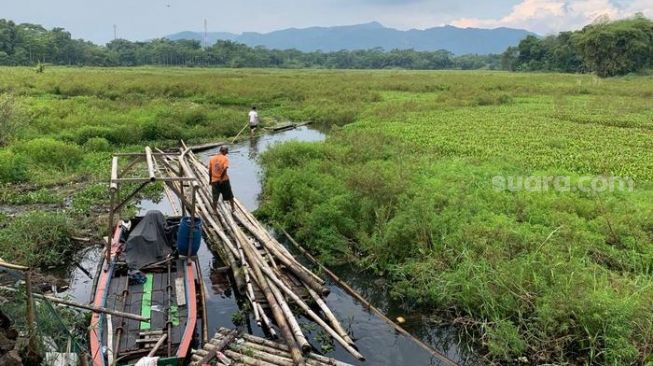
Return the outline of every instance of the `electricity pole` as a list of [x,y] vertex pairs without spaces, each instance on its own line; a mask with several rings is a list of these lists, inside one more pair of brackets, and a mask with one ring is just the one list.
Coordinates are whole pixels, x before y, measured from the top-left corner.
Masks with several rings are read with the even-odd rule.
[[207,26],[207,19],[204,19],[204,27],[203,44],[204,48],[208,47],[207,41],[208,43],[207,34],[208,31]]

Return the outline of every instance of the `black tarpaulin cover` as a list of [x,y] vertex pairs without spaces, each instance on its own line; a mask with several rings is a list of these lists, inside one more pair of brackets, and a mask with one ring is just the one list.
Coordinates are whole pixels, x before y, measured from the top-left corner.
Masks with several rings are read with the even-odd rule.
[[164,260],[172,251],[172,249],[166,238],[165,229],[166,225],[164,217],[160,211],[149,211],[131,232],[127,240],[124,251],[125,259],[130,269],[139,269],[149,264]]

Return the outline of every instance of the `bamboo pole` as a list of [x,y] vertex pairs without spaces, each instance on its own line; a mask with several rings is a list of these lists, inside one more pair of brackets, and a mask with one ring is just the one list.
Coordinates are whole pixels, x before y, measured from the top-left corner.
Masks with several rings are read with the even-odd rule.
[[[304,351],[310,349],[310,345],[303,334],[295,317],[290,310],[283,296],[275,286],[271,286],[270,288],[287,320],[295,339]],[[235,240],[241,258],[245,258],[242,246],[250,244],[249,241],[243,238],[241,233],[236,233],[239,229],[229,214],[225,212],[223,206],[219,213],[219,217],[226,220],[225,226],[231,233]],[[248,224],[250,232],[257,235],[260,242],[265,242],[264,237],[258,233],[256,229],[254,228],[244,220],[240,219],[241,223]],[[295,264],[286,258],[285,254],[275,251],[277,255],[282,257],[282,261],[290,268],[295,269]],[[193,166],[201,175],[201,170],[203,170],[195,160],[191,158],[190,166]],[[246,260],[240,260],[246,274],[250,266]],[[303,278],[308,282],[313,282],[313,278],[307,276],[303,276],[301,272],[297,272],[298,277]],[[259,308],[254,304],[254,309]],[[271,255],[270,261],[274,261]],[[317,287],[322,291],[318,283]],[[254,247],[254,252],[258,253]],[[265,250],[268,247],[264,246]],[[252,295],[250,297],[255,299]]]
[[[129,178],[117,178],[114,182],[125,183],[137,183],[152,182],[152,178],[127,177]],[[168,182],[190,182],[194,180],[194,178],[186,177],[180,177],[156,178],[155,176],[155,180],[163,181]]]
[[242,246],[237,236],[233,232],[233,227],[227,226],[235,240],[242,268],[243,275],[245,279],[246,283],[246,291],[254,312],[255,318],[257,325],[261,326],[261,320],[256,298],[251,280],[249,275],[250,267],[247,261],[243,251]]
[[306,314],[323,328],[333,338],[345,348],[350,353],[359,360],[365,360],[365,357],[361,354],[347,342],[320,317],[297,295],[290,289],[271,272],[262,265],[261,270],[266,276],[292,299],[294,303],[298,305]]
[[[201,199],[197,201],[200,210],[200,214],[205,222],[209,224],[209,225],[204,225],[205,233],[209,233],[209,226],[210,226],[223,242],[223,246],[227,251],[223,254],[227,256],[227,260],[232,268],[236,282],[236,284],[240,290],[246,285],[243,282],[244,278],[241,277],[236,266],[236,258],[240,258],[239,253],[234,248],[234,246],[221,228],[209,213],[204,202]],[[217,240],[212,240],[216,243],[220,242]],[[200,187],[199,192],[203,191]],[[200,198],[202,198],[201,194]]]
[[250,366],[278,366],[278,365],[251,357],[246,355],[229,350],[225,350],[224,354],[230,358],[245,365]]
[[[273,246],[279,251],[275,251],[277,256],[279,255],[283,255],[294,264],[293,267],[296,267],[305,272],[312,277],[320,284],[324,286],[325,281],[303,265],[289,252],[287,248],[276,240],[260,223],[244,206],[238,199],[235,199],[235,203],[240,212],[255,230],[263,237],[259,239],[262,243],[270,243],[269,245]],[[243,218],[237,217],[241,220]]]
[[156,179],[154,168],[152,153],[151,147],[147,146],[145,148],[146,160],[149,176],[150,181],[154,182]]
[[276,338],[277,336],[275,329],[272,326],[271,322],[269,318],[262,307],[260,303],[257,303],[256,305],[264,325],[265,325],[268,330],[273,338]]
[[[311,349],[310,345],[303,333],[296,318],[288,305],[286,300],[279,290],[274,285],[270,284],[270,288],[282,311],[287,321],[295,339],[302,350],[305,352]],[[251,259],[253,266],[263,266],[265,262],[258,252],[249,241],[245,240],[244,243],[255,254],[256,259]],[[237,237],[242,237],[242,234],[233,234]],[[224,206],[221,207],[224,214]],[[233,225],[233,222],[229,223]]]
[[[115,156],[130,157],[141,157],[141,158],[146,154],[142,153],[132,152],[133,153],[126,152],[128,153],[116,153],[112,154]],[[159,150],[155,153],[152,153],[152,156],[161,156],[170,155],[170,153],[167,153]]]
[[318,282],[304,271],[300,270],[296,263],[289,259],[282,253],[280,251],[276,245],[273,245],[261,235],[261,233],[243,220],[239,215],[235,215],[236,219],[256,237],[262,245],[275,254],[276,258],[280,261],[296,276],[303,282],[310,287],[321,294],[326,295],[329,293],[329,289]]
[[353,346],[355,344],[347,332],[342,326],[338,320],[324,301],[315,291],[307,287],[307,290],[329,322],[335,331],[348,343]]
[[[196,193],[198,188],[196,182],[192,187],[191,207],[189,208],[190,212],[190,232],[187,245],[188,243],[187,255],[188,259],[192,258],[192,249],[194,241],[196,220],[196,201],[197,195]],[[188,260],[188,265],[190,266],[192,265],[192,261]]]
[[422,348],[427,351],[444,364],[452,366],[458,366],[455,362],[451,360],[445,355],[434,349],[422,341],[418,339],[403,328],[395,323],[377,308],[370,303],[356,291],[338,277],[338,276],[323,265],[296,241],[292,237],[285,229],[281,228],[280,229],[293,245],[307,258],[316,265],[324,272],[328,275],[341,287],[365,306],[370,311],[379,317],[394,328],[399,333],[410,338],[418,344]]
[[221,146],[227,144],[227,142],[213,142],[215,143],[210,143],[198,145],[187,146],[186,148],[191,151],[195,152],[199,152],[207,150]]
[[109,365],[113,365],[114,363],[114,346],[113,341],[114,343],[113,330],[113,324],[111,314],[107,314],[106,316],[107,328],[107,360]]
[[155,345],[152,349],[148,354],[147,357],[153,357],[161,346],[162,346],[163,342],[167,339],[168,335],[167,334],[163,334],[159,339]]
[[304,335],[296,318],[292,312],[286,300],[283,295],[276,286],[272,285],[271,284],[270,288],[281,307],[281,311],[282,310],[289,324],[294,337],[298,344],[301,348],[303,352],[307,352],[312,348]]
[[172,272],[171,263],[172,262],[168,261],[166,266],[167,278],[166,294],[167,299],[166,320],[166,329],[168,337],[167,338],[167,352],[166,354],[169,358],[172,354],[172,333],[173,315],[171,311],[172,305],[172,294],[174,290],[172,282]]
[[204,343],[208,342],[208,323],[207,325],[208,317],[208,312],[206,304],[206,295],[207,295],[200,263],[198,258],[196,256],[194,259],[195,261],[198,278],[201,288],[201,295],[202,317],[202,342]]
[[110,190],[115,192],[117,190],[118,186],[117,182],[118,176],[118,165],[119,161],[117,156],[113,156],[112,160],[111,179],[110,186]]
[[[224,241],[226,245],[225,245],[232,253],[234,255],[238,258],[238,254],[235,250],[231,242],[226,236],[223,231],[215,221],[211,215],[206,207],[208,202],[210,207],[210,200],[207,196],[206,189],[202,189],[203,185],[198,189],[201,198],[198,202],[203,219],[209,223],[213,228],[216,233],[220,236],[220,239]],[[189,172],[196,180],[200,182],[202,181],[199,177],[197,173],[191,169]],[[201,202],[204,200],[206,202]]]
[[[115,331],[117,332],[115,344],[116,344],[114,354],[119,354],[120,348],[120,341],[123,333],[124,333],[123,319],[121,316],[120,321],[121,326]],[[128,296],[129,290],[129,281],[126,281],[125,286],[122,293],[121,306],[120,308],[122,312],[125,310],[126,302]],[[109,366],[113,366],[113,364],[109,362]],[[112,335],[109,337],[113,337]]]
[[0,267],[4,267],[10,269],[21,271],[28,271],[29,269],[30,268],[25,266],[14,264],[7,262],[0,258]]
[[[270,289],[268,282],[258,266],[253,266],[254,277],[258,280],[257,281],[267,300],[274,318],[281,331],[282,335],[285,339],[290,349],[293,361],[299,366],[304,366],[305,363],[300,350],[289,327],[284,315],[279,306],[274,295]],[[256,257],[249,246],[244,246],[244,251],[246,256],[253,261]]]
[[[235,346],[230,346],[231,350],[235,350],[239,348],[251,353],[254,354],[272,355],[284,358],[292,362],[287,351],[282,350],[251,342],[245,342],[242,343]],[[328,366],[339,365],[335,361],[329,358],[327,363],[318,360],[314,358],[312,353],[306,354],[306,362],[308,366],[322,366],[326,365]]]
[[[274,365],[281,366],[294,366],[292,359],[277,355],[267,353],[263,352],[250,350],[251,349],[240,350],[236,347],[232,348],[230,346],[229,352],[233,352],[241,355],[245,353],[250,357],[254,359],[260,360]],[[237,358],[231,357],[235,359]],[[242,353],[238,352],[241,351]]]
[[[138,315],[107,309],[103,307],[96,307],[94,306],[81,304],[50,296],[48,296],[36,293],[31,293],[35,298],[40,299],[47,300],[61,305],[83,309],[98,313],[104,313],[127,318],[140,321],[144,321],[146,322],[150,320],[150,318],[143,317]],[[0,286],[0,289],[8,291],[17,292],[18,290],[13,288],[4,286]]]
[[114,181],[117,179],[118,158],[114,156],[111,176],[110,191],[110,209],[108,227],[107,240],[105,248],[105,259],[106,263],[105,272],[109,269],[111,258],[111,247],[113,238],[115,207],[115,202],[116,194],[118,187],[118,183]]
[[[246,286],[247,297],[251,304],[259,325],[264,324],[273,332],[265,313],[256,298],[253,289],[254,283],[260,288],[270,307],[271,312],[291,351],[291,358],[296,362],[298,357],[304,361],[299,352],[298,343],[305,349],[310,347],[307,341],[302,342],[303,335],[295,317],[290,310],[286,296],[298,304],[302,310],[321,325],[335,339],[358,358],[363,358],[350,344],[351,340],[335,317],[332,312],[323,311],[328,321],[334,325],[330,325],[318,315],[273,272],[279,272],[277,260],[309,290],[321,300],[319,293],[325,293],[324,281],[297,261],[288,250],[269,234],[251,214],[237,201],[237,213],[233,215],[220,203],[217,212],[207,207],[213,208],[208,182],[208,170],[190,150],[184,149],[178,159],[186,174],[195,178],[199,183],[197,205],[201,217],[211,225],[204,225],[211,237],[219,237],[223,247],[234,259],[238,258],[244,274],[250,277]],[[245,231],[252,235],[257,242],[261,244],[261,250],[265,251],[266,260],[246,235]],[[232,267],[235,274],[239,271]],[[323,301],[321,307],[327,307]],[[219,220],[213,219],[216,214]],[[261,320],[256,316],[258,312]],[[235,221],[241,224],[242,228]]]
[[[301,349],[304,351],[310,350],[310,345],[304,336],[295,317],[283,297],[274,286],[269,284],[266,280],[264,276],[260,276],[257,282],[260,288],[265,292],[270,292],[279,307],[280,312],[282,313],[294,339]],[[257,250],[244,236],[233,220],[233,218],[227,212],[223,203],[218,206],[228,224],[231,231],[239,244],[239,248],[243,250],[251,263],[250,267],[259,272],[263,269],[264,263]],[[268,289],[263,289],[264,285]],[[267,300],[270,303],[270,299]]]
[[284,246],[279,243],[274,237],[270,235],[267,229],[263,227],[259,221],[253,216],[251,212],[249,212],[243,204],[236,197],[235,201],[236,205],[244,215],[251,223],[253,225],[259,229],[268,239],[272,241],[279,246],[280,251],[284,253],[287,257],[299,263],[290,251]]
[[[236,346],[245,346],[254,349],[258,349],[265,352],[278,355],[284,357],[289,358],[289,354],[287,345],[266,339],[245,333],[240,335],[244,342]],[[311,352],[306,355],[307,361],[307,365],[313,365],[315,361],[318,365],[337,366],[352,366],[352,365]],[[219,332],[219,336],[224,336],[228,330],[224,328],[220,328]]]
[[[268,242],[272,242],[273,247],[275,241],[277,245],[276,248],[282,249],[278,253],[275,249],[275,254],[284,256],[292,263],[284,263],[292,269],[298,267],[309,275],[313,276],[317,282],[324,285],[324,281],[302,265],[301,263],[297,262],[287,250],[287,249],[274,240],[267,232],[267,231],[260,226],[256,227],[244,220],[237,214],[235,217],[263,244],[268,244]],[[191,163],[198,171],[198,176],[204,176],[209,173],[204,166],[198,163],[192,152],[191,155],[192,158]],[[245,215],[249,219],[247,220],[256,224],[258,223],[242,205],[238,200],[234,198],[236,204],[244,216]],[[267,239],[262,236],[259,231],[267,235]],[[204,172],[199,171],[204,169]]]
[[28,339],[29,351],[36,353],[38,348],[37,343],[35,323],[35,318],[33,296],[31,278],[31,270],[29,269],[25,272],[26,294],[26,318],[28,325]]
[[247,123],[238,133],[231,142],[233,144],[242,133],[249,125],[249,123]]

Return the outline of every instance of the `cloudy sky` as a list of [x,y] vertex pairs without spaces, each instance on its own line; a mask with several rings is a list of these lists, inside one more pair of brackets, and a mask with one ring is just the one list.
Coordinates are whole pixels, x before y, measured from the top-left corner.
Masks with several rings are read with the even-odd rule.
[[378,21],[387,26],[402,29],[421,29],[447,24],[465,27],[493,28],[502,26],[522,28],[541,34],[547,34],[564,30],[577,29],[599,17],[605,15],[612,19],[630,16],[638,12],[653,18],[653,0],[395,0],[163,0],[0,0],[0,18],[7,18],[19,22],[39,23],[49,27],[61,26],[70,31],[75,38],[83,38],[102,44],[113,38],[113,24],[117,26],[118,37],[133,40],[146,40],[185,30],[202,31],[204,19],[208,22],[209,31],[225,31],[238,33],[248,31],[265,32],[292,27],[344,25]]

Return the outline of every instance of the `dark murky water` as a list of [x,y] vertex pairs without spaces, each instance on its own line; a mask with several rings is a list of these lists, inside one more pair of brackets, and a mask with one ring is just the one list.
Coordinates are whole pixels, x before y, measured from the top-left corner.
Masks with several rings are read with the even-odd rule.
[[[350,330],[360,351],[368,360],[361,362],[356,360],[337,344],[327,355],[357,365],[384,366],[399,366],[441,365],[439,361],[410,338],[398,333],[382,319],[365,310],[363,306],[337,285],[328,281],[331,292],[326,301],[345,327]],[[333,269],[338,275],[391,318],[401,315],[407,319],[405,328],[455,361],[468,364],[475,363],[453,343],[447,341],[456,339],[454,331],[430,325],[425,320],[429,314],[410,314],[402,313],[399,305],[391,301],[382,280],[349,268],[342,267]],[[267,135],[234,145],[230,152],[231,167],[229,172],[235,194],[248,209],[256,210],[261,189],[260,181],[261,169],[256,160],[257,156],[274,144],[292,140],[309,141],[322,141],[325,137],[324,133],[305,127]],[[201,246],[199,257],[207,293],[207,303],[210,335],[218,326],[233,327],[232,315],[239,311],[238,303],[230,291],[225,291],[224,278],[214,269],[224,266],[210,251],[205,244]],[[71,267],[71,285],[68,295],[80,302],[88,302],[93,281],[78,268]],[[91,248],[81,253],[79,263],[94,275],[100,252],[99,248]],[[142,201],[139,206],[142,213],[154,209],[171,214],[170,205],[164,200],[160,202]],[[316,338],[318,326],[310,326],[309,320],[301,319],[302,324],[307,324],[307,336],[314,346],[321,347]],[[251,326],[245,325],[253,334],[262,335],[261,329],[250,319]],[[199,154],[205,160],[217,150],[209,151]]]

